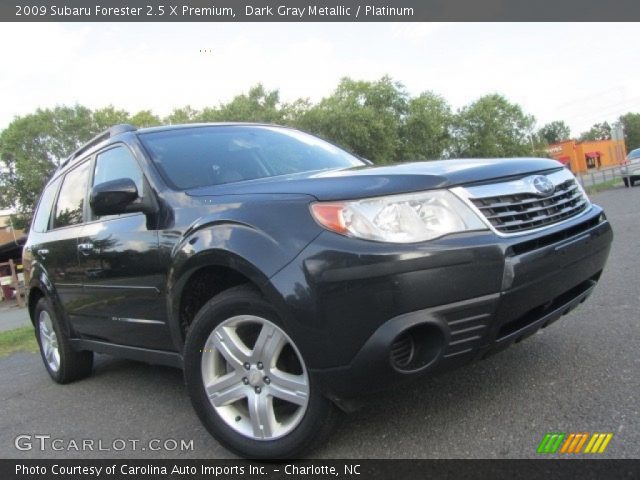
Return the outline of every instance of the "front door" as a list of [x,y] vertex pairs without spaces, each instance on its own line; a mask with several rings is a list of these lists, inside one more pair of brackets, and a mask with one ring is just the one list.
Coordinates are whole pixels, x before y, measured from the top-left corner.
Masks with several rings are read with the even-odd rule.
[[[135,213],[97,217],[90,211],[91,221],[85,224],[78,241],[79,260],[83,275],[84,290],[81,309],[82,321],[75,325],[76,330],[85,336],[125,345],[169,350],[173,348],[167,322],[164,282],[167,274],[159,263],[158,232],[144,213]],[[135,158],[126,146],[118,145],[98,154],[96,158],[92,186],[120,178],[130,178],[135,182],[140,196],[151,193],[145,191],[143,174]]]

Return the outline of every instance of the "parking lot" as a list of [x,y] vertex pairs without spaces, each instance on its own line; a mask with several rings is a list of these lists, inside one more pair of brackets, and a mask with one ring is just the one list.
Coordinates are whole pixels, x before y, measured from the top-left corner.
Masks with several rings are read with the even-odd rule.
[[[615,231],[614,244],[607,268],[594,295],[579,308],[534,337],[484,361],[372,399],[359,411],[345,416],[330,441],[310,455],[327,458],[535,458],[537,446],[547,432],[613,432],[613,438],[602,458],[640,458],[640,228],[640,188],[617,188],[594,195],[593,201],[604,206]],[[37,354],[19,353],[0,360],[0,458],[65,457],[217,458],[231,455],[208,435],[193,412],[179,370],[98,356],[93,377],[64,387],[51,383]],[[92,439],[110,448],[116,439],[137,439],[141,449],[90,451],[16,450],[14,440],[19,434],[45,435],[66,440]],[[143,447],[152,439],[193,440],[193,451],[154,451]]]

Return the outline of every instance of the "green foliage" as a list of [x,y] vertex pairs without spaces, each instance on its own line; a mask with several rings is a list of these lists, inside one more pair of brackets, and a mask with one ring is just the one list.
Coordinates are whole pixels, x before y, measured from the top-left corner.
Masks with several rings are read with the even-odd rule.
[[0,177],[0,206],[16,208],[18,222],[27,223],[40,192],[48,179],[66,156],[99,131],[93,120],[92,112],[88,108],[77,105],[73,107],[59,107],[44,110],[38,109],[35,113],[16,118],[0,135],[0,160],[1,164]]
[[10,217],[11,224],[12,224],[14,229],[21,230],[27,230],[29,226],[29,222],[28,224],[29,219],[23,215],[17,216],[19,215],[15,215],[11,214]]
[[640,147],[640,113],[632,113],[630,112],[618,118],[623,127],[626,146],[629,151]]
[[233,98],[229,103],[205,108],[200,112],[189,110],[190,121],[207,122],[252,122],[282,124],[284,113],[280,105],[279,94],[279,90],[267,91],[260,83],[250,89],[248,93],[239,95]]
[[175,108],[170,115],[165,118],[165,122],[169,124],[181,124],[197,122],[199,112],[188,105],[181,108]]
[[130,117],[128,122],[135,126],[139,128],[149,127],[161,125],[162,123],[161,119],[148,110],[143,110]]
[[233,98],[229,103],[220,106],[217,110],[217,116],[216,120],[221,121],[259,122],[281,124],[283,116],[279,105],[279,90],[268,91],[260,84],[249,90],[248,94],[239,95]]
[[399,160],[402,143],[400,136],[400,126],[402,118],[406,115],[408,103],[408,95],[401,84],[393,81],[387,76],[375,82],[359,81],[343,78],[336,89],[330,96],[323,99],[316,105],[304,111],[294,123],[305,130],[315,133],[340,145],[359,155],[370,159],[377,163],[386,163]]
[[22,351],[31,352],[38,352],[38,345],[35,337],[34,328],[31,326],[27,326],[11,330],[0,332],[0,359],[14,353]]
[[505,97],[496,94],[492,94],[483,97],[469,105],[459,110],[454,121],[454,129],[453,148],[454,156],[465,158],[507,157],[533,155],[533,149],[531,133],[535,121],[534,117],[525,114],[519,105],[510,103]]
[[299,128],[303,128],[300,124],[300,119],[303,119],[314,106],[308,98],[302,98],[296,100],[293,102],[282,105],[282,120],[284,125],[294,126]]
[[126,123],[130,123],[130,116],[128,112],[124,110],[117,110],[112,105],[104,108],[93,111],[93,122],[94,122],[96,131],[103,131],[114,125]]
[[545,125],[538,131],[537,135],[539,140],[546,142],[547,145],[558,143],[570,139],[571,135],[570,127],[563,121],[554,121]]
[[592,141],[607,140],[611,139],[611,127],[607,121],[599,123],[594,124],[588,131],[581,134],[579,138],[580,141]]
[[442,158],[447,154],[451,141],[451,129],[453,121],[453,115],[449,104],[441,97],[431,92],[424,92],[408,102],[407,113],[400,127],[400,133],[401,143],[399,159],[404,160],[428,160]]

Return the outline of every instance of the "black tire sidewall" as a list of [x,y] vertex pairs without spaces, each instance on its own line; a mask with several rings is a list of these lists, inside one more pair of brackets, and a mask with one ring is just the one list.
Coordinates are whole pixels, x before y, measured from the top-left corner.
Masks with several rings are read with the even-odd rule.
[[[35,333],[43,363],[50,377],[57,383],[64,384],[72,382],[86,377],[91,374],[93,363],[93,352],[87,351],[75,351],[68,340],[68,336],[65,329],[50,300],[45,297],[41,297],[38,301],[34,310],[34,315]],[[58,350],[60,357],[60,365],[57,371],[53,371],[46,360],[42,347],[40,333],[39,316],[42,311],[47,311],[51,319],[52,325],[57,338]]]
[[331,414],[330,410],[335,407],[319,393],[311,375],[308,371],[310,394],[306,412],[297,427],[286,436],[273,440],[265,441],[255,440],[244,436],[232,429],[217,413],[207,397],[202,380],[201,365],[202,350],[211,332],[221,323],[229,318],[239,315],[254,315],[267,319],[280,327],[289,335],[273,308],[255,292],[242,289],[230,294],[226,292],[208,302],[196,316],[189,331],[185,345],[184,366],[185,379],[192,403],[200,419],[210,433],[230,450],[243,456],[258,459],[269,459],[294,457],[310,446],[319,432],[326,417]]

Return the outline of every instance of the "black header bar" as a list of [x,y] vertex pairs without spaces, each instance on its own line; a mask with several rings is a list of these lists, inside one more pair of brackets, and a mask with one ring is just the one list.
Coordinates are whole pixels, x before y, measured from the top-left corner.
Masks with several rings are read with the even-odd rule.
[[591,21],[595,22],[612,21],[640,21],[640,1],[636,0],[285,0],[51,0],[0,0],[0,21],[118,22],[384,22],[505,21]]

